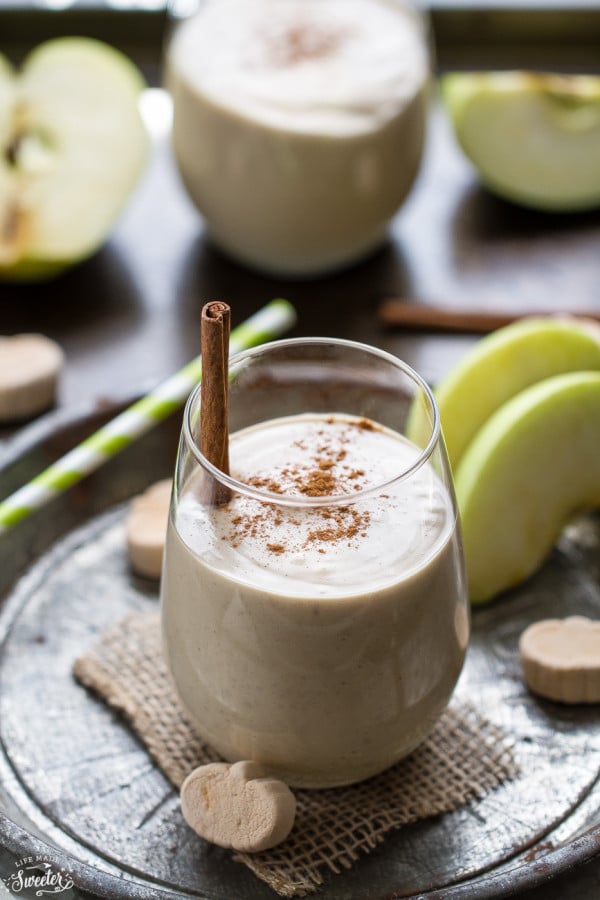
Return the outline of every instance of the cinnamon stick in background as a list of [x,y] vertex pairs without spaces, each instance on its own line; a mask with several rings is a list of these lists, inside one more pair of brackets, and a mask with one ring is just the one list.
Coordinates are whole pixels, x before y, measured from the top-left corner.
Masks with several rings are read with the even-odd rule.
[[378,310],[378,316],[382,324],[388,327],[396,327],[414,330],[485,334],[523,318],[535,316],[558,315],[600,321],[600,312],[590,311],[569,312],[532,310],[527,312],[511,313],[489,310],[465,310],[445,308],[390,298],[382,302]]
[[[228,373],[230,318],[230,307],[222,301],[211,301],[202,308],[201,326],[202,375],[201,380],[200,449],[204,456],[217,468],[225,474],[229,474],[228,391]],[[213,482],[214,488],[209,502],[220,504],[229,500],[229,491],[217,482]]]

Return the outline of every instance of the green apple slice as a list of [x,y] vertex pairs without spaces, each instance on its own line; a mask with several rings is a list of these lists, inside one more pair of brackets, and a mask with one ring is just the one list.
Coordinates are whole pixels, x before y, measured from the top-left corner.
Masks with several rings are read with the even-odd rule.
[[501,405],[527,387],[546,378],[571,371],[584,370],[600,370],[600,336],[584,323],[579,324],[573,320],[548,317],[541,317],[521,320],[496,331],[477,342],[437,385],[435,393],[451,466],[454,472],[466,448],[486,421]]
[[600,506],[600,372],[574,372],[545,379],[522,392],[502,406],[481,429],[463,457],[455,477],[456,492],[462,523],[470,596],[473,603],[483,602],[528,578],[543,562],[566,523],[577,514]]
[[490,190],[505,198],[529,207],[550,211],[569,211],[589,209],[600,204],[600,77],[592,75],[558,75],[519,71],[482,73],[452,73],[442,78],[441,88],[459,143],[478,171],[482,180]]
[[5,59],[0,58],[0,276],[11,278],[43,277],[91,254],[103,243],[143,168],[147,155],[148,137],[137,106],[144,83],[137,69],[126,57],[106,44],[86,38],[62,38],[42,44],[28,56],[20,73],[14,72]]

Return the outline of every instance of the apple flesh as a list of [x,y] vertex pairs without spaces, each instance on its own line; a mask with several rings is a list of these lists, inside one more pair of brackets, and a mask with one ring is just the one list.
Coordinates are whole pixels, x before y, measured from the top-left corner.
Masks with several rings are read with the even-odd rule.
[[575,372],[548,378],[526,389],[502,406],[480,430],[464,455],[455,476],[456,493],[461,516],[471,602],[481,603],[528,578],[544,561],[564,526],[576,515],[600,506],[600,372]]
[[135,66],[122,54],[100,41],[83,38],[61,38],[41,44],[27,57],[19,74],[0,56],[0,276],[11,280],[46,277],[90,255],[103,243],[145,165],[149,138],[137,107],[144,82]]
[[450,73],[441,79],[441,89],[459,144],[478,171],[482,181],[490,190],[502,197],[525,206],[547,211],[570,211],[590,209],[600,204],[600,75],[559,75],[520,71],[480,73]]
[[600,370],[600,334],[595,334],[594,329],[571,320],[548,317],[540,317],[518,321],[483,338],[459,361],[437,385],[435,393],[451,466],[455,472],[464,452],[478,431],[498,408],[524,389],[535,383],[551,376],[578,370]]

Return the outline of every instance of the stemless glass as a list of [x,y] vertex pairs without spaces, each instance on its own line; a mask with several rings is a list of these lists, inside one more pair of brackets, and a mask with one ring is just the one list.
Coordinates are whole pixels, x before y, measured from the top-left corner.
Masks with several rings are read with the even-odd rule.
[[165,654],[177,691],[199,734],[227,760],[252,759],[291,785],[325,787],[355,782],[383,770],[414,749],[429,733],[450,698],[462,666],[469,636],[469,615],[457,509],[435,401],[424,381],[406,364],[380,350],[348,341],[315,338],[277,341],[235,356],[230,363],[230,476],[219,471],[199,451],[200,392],[196,389],[187,402],[177,463],[164,562],[161,598]]
[[310,276],[355,262],[383,244],[390,221],[403,204],[419,169],[425,136],[431,66],[427,19],[419,1],[405,0],[169,0],[172,34],[165,53],[165,82],[173,100],[173,150],[180,175],[214,242],[236,259],[263,270],[300,277]]

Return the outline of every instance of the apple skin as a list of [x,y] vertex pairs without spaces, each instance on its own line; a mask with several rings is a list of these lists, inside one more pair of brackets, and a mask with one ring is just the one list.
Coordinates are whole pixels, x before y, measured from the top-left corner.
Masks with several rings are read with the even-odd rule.
[[144,168],[150,141],[139,111],[139,97],[146,84],[137,68],[125,55],[99,40],[71,37],[51,40],[39,45],[26,58],[20,72],[15,72],[6,58],[0,56],[0,170],[0,279],[7,281],[38,281],[54,277],[66,268],[94,254],[104,242]]
[[567,212],[591,209],[600,205],[600,75],[562,75],[521,71],[475,73],[468,72],[450,73],[441,78],[441,91],[460,146],[476,168],[483,183],[495,194],[524,206],[548,212]]
[[548,377],[576,370],[600,370],[600,337],[584,323],[549,316],[524,319],[496,331],[478,341],[436,386],[434,393],[440,413],[441,422],[451,467],[455,471],[465,450],[478,431],[498,408],[525,388]]
[[483,603],[525,580],[540,567],[566,524],[576,515],[600,507],[600,372],[574,372],[548,378],[526,389],[502,406],[487,422],[470,445],[455,474],[455,487],[462,524],[470,598],[472,603]]
[[[22,283],[32,283],[40,281],[49,281],[58,276],[66,269],[76,264],[81,259],[54,261],[32,258],[24,258],[11,265],[0,266],[0,282]],[[89,253],[84,254],[87,256],[94,252],[93,248]]]

